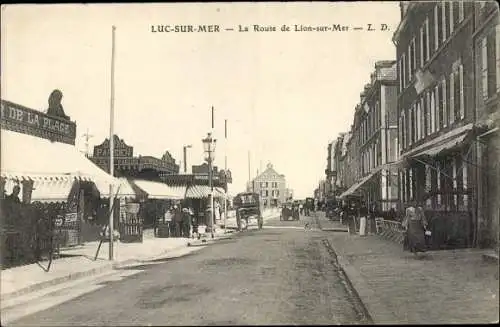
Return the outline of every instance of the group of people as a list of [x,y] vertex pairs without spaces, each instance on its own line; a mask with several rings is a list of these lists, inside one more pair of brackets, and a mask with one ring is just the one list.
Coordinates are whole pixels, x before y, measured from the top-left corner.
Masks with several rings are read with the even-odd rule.
[[[192,208],[182,208],[182,210],[179,206],[175,205],[166,210],[163,219],[158,220],[163,220],[163,224],[166,225],[166,229],[168,233],[167,237],[183,237],[188,238],[192,236],[193,232],[195,232],[196,222],[195,216]],[[159,227],[158,221],[155,227],[155,236]]]
[[[431,232],[429,228],[429,224],[422,207],[415,207],[411,206],[406,209],[405,214],[401,222],[404,234],[403,247],[404,251],[409,251],[415,254],[426,251],[430,247]],[[340,214],[341,222],[347,225],[350,233],[355,233],[360,227],[360,219],[366,218],[366,228],[367,234],[376,233],[376,227],[375,218],[383,216],[385,220],[398,220],[395,208],[391,208],[388,213],[383,213],[379,211],[376,202],[369,207],[363,202],[358,203],[354,202],[347,203],[345,202],[340,210]]]

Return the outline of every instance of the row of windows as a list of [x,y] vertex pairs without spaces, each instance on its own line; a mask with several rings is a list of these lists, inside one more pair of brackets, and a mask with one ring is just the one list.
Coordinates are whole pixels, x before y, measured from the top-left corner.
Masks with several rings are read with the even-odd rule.
[[[425,199],[425,205],[427,209],[464,211],[468,210],[470,206],[468,176],[468,166],[466,162],[458,157],[454,157],[445,161],[438,161],[434,165],[426,164],[423,166],[411,168],[401,171],[400,176],[400,197],[403,202],[410,202],[422,197]],[[417,184],[422,185],[422,189],[417,191]],[[416,183],[421,180],[425,180],[425,183]],[[420,196],[416,195],[421,192]]]
[[402,111],[400,116],[399,127],[399,138],[404,149],[416,142],[448,126],[459,120],[464,119],[465,115],[464,76],[463,66],[459,60],[453,66],[452,72],[449,77],[444,77],[439,81],[435,85],[419,95],[410,107],[408,111]]
[[[261,190],[261,196],[264,197],[268,197],[269,195],[269,191],[267,190]],[[271,192],[271,196],[277,196],[275,197],[279,196],[279,190],[272,190]]]
[[400,92],[404,90],[409,84],[417,71],[418,67],[423,67],[430,59],[432,54],[440,48],[452,34],[454,30],[464,19],[464,1],[454,1],[452,2],[444,2],[436,3],[431,15],[426,17],[416,36],[410,41],[407,51],[402,53],[398,59],[399,81]]
[[271,187],[274,188],[278,188],[278,182],[270,182],[272,183],[266,182],[261,182],[260,184],[260,188],[268,188],[270,183],[271,185]]
[[367,148],[365,150],[361,155],[362,163],[361,170],[362,168],[361,174],[362,176],[369,172],[372,169],[377,166],[381,164],[381,146],[379,142],[377,141],[373,143]]
[[381,116],[380,103],[377,99],[374,109],[373,107],[370,108],[366,102],[365,105],[365,110],[367,113],[366,117],[360,126],[360,133],[361,137],[360,138],[361,144],[365,144],[372,136],[375,131],[381,126]]

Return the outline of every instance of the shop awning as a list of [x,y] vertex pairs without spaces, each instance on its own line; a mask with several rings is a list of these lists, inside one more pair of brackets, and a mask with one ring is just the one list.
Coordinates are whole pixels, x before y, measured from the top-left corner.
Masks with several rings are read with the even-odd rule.
[[380,166],[376,168],[376,169],[356,183],[355,183],[348,189],[339,196],[340,198],[344,198],[351,195],[356,194],[360,187],[367,182],[380,171],[382,166]]
[[460,146],[464,141],[467,136],[467,134],[463,134],[463,135],[458,136],[439,145],[437,145],[422,152],[421,151],[421,155],[435,156],[436,155],[446,150],[448,150],[456,148]]
[[473,128],[473,124],[467,124],[467,125],[456,128],[446,133],[407,152],[401,155],[404,158],[415,158],[423,155],[427,155],[432,156],[437,154],[445,150],[453,148],[458,146],[462,144]]
[[56,142],[41,138],[2,129],[1,132],[1,158],[0,165],[2,177],[15,180],[58,179],[77,179],[91,181],[100,181],[106,184],[114,183],[117,181],[110,175],[97,166],[82,154],[78,150],[75,146],[68,144]]
[[[186,194],[186,198],[189,198],[200,199],[209,197],[211,190],[209,186],[205,185],[192,185],[187,189]],[[214,194],[216,194],[216,191],[214,187]]]
[[[131,199],[136,197],[136,193],[131,186],[129,181],[125,178],[119,177],[121,178],[117,178],[119,184],[115,184],[113,188],[113,197],[115,194],[117,198]],[[101,182],[95,182],[96,186],[100,193],[101,198],[109,198],[109,185]]]
[[166,199],[177,200],[184,199],[183,188],[177,187],[172,187],[164,183],[151,181],[141,180],[134,180],[133,183],[147,194],[149,199]]
[[215,197],[219,197],[226,198],[226,194],[224,189],[219,187],[215,187],[214,190],[214,195]]

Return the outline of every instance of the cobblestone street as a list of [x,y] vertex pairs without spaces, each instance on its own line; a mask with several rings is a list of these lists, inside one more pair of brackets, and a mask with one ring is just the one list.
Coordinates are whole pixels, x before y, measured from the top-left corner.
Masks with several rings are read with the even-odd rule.
[[[221,241],[186,257],[155,264],[131,267],[126,269],[140,271],[130,276],[109,281],[89,283],[88,288],[95,286],[89,292],[62,304],[15,321],[10,325],[108,325],[214,325],[271,324],[346,324],[367,322],[358,304],[348,290],[346,282],[339,273],[338,268],[322,242],[324,238],[322,232],[308,231],[303,228],[305,221],[294,222],[298,229],[272,228],[260,230],[250,230],[235,236],[230,240]],[[276,218],[270,221],[271,226],[287,225]],[[45,296],[43,301],[49,301],[60,293]]]

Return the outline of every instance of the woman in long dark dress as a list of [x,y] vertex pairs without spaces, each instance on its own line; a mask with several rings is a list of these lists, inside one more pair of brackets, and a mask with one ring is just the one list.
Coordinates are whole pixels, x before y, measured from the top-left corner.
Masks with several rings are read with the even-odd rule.
[[419,252],[425,252],[427,249],[425,237],[425,232],[427,229],[428,224],[426,219],[424,215],[419,212],[413,207],[406,208],[406,215],[402,223],[403,228],[406,230],[406,238],[405,243],[404,250],[408,250],[416,255]]

